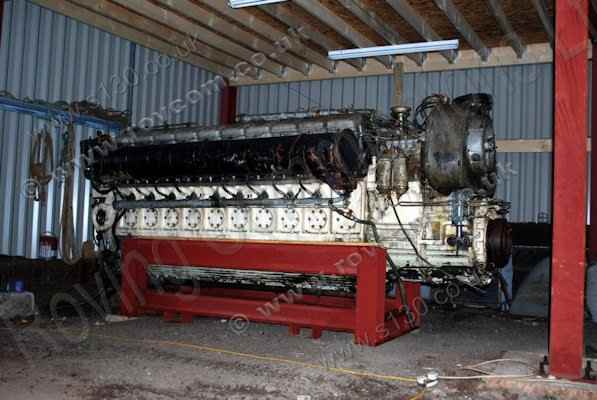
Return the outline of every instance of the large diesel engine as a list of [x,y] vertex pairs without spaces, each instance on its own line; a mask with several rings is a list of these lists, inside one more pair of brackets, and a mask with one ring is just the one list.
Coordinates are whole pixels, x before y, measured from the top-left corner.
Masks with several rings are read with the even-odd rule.
[[[291,243],[377,243],[387,249],[389,270],[403,279],[432,284],[458,283],[477,288],[488,285],[510,256],[510,235],[506,219],[508,204],[493,198],[496,187],[496,147],[491,115],[492,99],[488,94],[474,94],[452,99],[437,94],[425,99],[412,116],[409,107],[393,107],[390,117],[379,117],[371,110],[341,110],[241,117],[235,125],[209,128],[178,126],[128,131],[117,137],[99,136],[82,144],[87,160],[85,175],[93,184],[94,211],[93,218],[100,243],[109,250],[117,238],[178,238]],[[175,270],[165,265],[154,265],[149,272],[152,276],[172,279],[235,280],[233,272],[217,277],[209,269]],[[248,278],[246,273],[236,281],[270,284],[275,277]],[[325,283],[326,287],[342,286],[347,283],[340,280]]]

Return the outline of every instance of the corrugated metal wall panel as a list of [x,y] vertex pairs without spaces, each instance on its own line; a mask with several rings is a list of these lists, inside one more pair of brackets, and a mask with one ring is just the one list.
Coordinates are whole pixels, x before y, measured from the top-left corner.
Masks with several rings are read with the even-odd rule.
[[[498,139],[531,139],[550,138],[553,130],[553,73],[551,64],[528,65],[405,74],[403,85],[403,102],[414,109],[427,95],[441,93],[454,97],[469,93],[484,92],[492,94],[494,98],[494,122]],[[238,113],[243,114],[256,114],[299,111],[310,109],[371,108],[382,114],[388,114],[393,99],[394,77],[390,75],[380,76],[349,78],[297,83],[272,84],[241,87],[238,102]],[[499,155],[500,182],[498,188],[498,196],[512,202],[511,220],[516,221],[535,221],[551,214],[551,154],[512,153]]]
[[552,153],[498,153],[499,182],[496,197],[512,202],[510,220],[520,222],[549,222],[551,214],[551,189],[552,179],[551,175],[552,161]]
[[[0,89],[5,90],[17,97],[53,101],[72,101],[97,97],[103,105],[121,109],[126,108],[126,96],[122,95],[99,99],[100,84],[121,69],[122,65],[128,63],[129,46],[128,42],[25,1],[6,1],[5,7],[2,42],[0,49]],[[47,203],[43,205],[28,198],[25,192],[26,183],[29,176],[29,156],[32,134],[47,126],[53,134],[55,167],[59,161],[62,142],[60,126],[22,114],[0,112],[2,158],[1,163],[0,189],[4,195],[0,197],[0,253],[4,254],[34,257],[37,253],[39,235],[44,231],[58,233],[62,195],[59,177],[54,178],[49,186]],[[79,244],[90,237],[89,200],[89,186],[78,168],[74,171],[76,189],[73,199],[76,239]],[[76,141],[94,135],[94,131],[78,127],[76,131]]]
[[[158,52],[137,46],[135,53],[135,68],[137,85],[133,85],[133,94],[134,104],[132,116],[134,125],[143,125],[151,121],[158,125],[166,123],[171,124],[193,121],[201,125],[210,126],[218,123],[220,97],[218,90],[209,90],[216,86],[208,84],[217,76],[211,73],[162,55]],[[189,101],[187,96],[191,90],[201,91],[204,95],[201,101],[197,102]]]
[[[403,102],[414,109],[426,96],[436,93],[443,93],[453,97],[476,92],[485,92],[494,95],[495,128],[499,139],[534,139],[551,137],[553,106],[552,99],[553,81],[551,64],[528,65],[405,74],[403,86]],[[239,114],[253,115],[258,114],[302,111],[312,109],[365,108],[375,109],[379,114],[388,114],[393,98],[394,78],[390,75],[365,77],[347,78],[317,81],[245,86],[241,87],[237,106]]]
[[349,78],[317,81],[297,82],[268,85],[254,85],[241,87],[238,99],[238,113],[251,115],[258,114],[291,112],[318,109],[322,110],[344,108],[372,108],[381,113],[387,113],[392,99],[393,78],[389,76],[374,76],[370,77]]
[[[132,107],[134,118],[149,115],[171,101],[185,95],[187,90],[199,87],[213,77],[210,73],[179,61],[170,60],[167,68],[144,74],[144,70],[134,74],[146,78],[137,80],[130,78],[132,67],[146,67],[142,60],[157,60],[158,54],[110,34],[22,0],[6,0],[4,6],[3,29],[0,47],[0,91],[8,91],[17,97],[56,101],[94,100],[105,106],[120,110]],[[39,234],[46,230],[58,234],[63,189],[56,178],[49,184],[47,204],[43,206],[24,195],[23,190],[29,175],[29,156],[32,134],[45,126],[47,122],[28,116],[0,111],[0,254],[33,257],[37,255]],[[76,168],[75,183],[76,187],[73,203],[76,237],[78,244],[91,237],[90,202],[90,185]],[[178,114],[167,122],[197,122],[210,125],[217,123],[219,99],[216,94]],[[51,126],[54,142],[54,159],[56,164],[60,158],[62,139],[58,126]],[[77,141],[96,134],[92,129],[76,128]],[[136,62],[132,63],[133,47],[136,48]],[[129,93],[135,94],[131,100]],[[130,82],[133,88],[126,86]]]

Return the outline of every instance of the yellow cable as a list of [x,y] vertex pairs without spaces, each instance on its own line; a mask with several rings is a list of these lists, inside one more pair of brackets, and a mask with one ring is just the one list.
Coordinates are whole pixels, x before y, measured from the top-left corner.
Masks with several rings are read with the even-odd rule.
[[417,383],[416,378],[393,375],[386,375],[373,373],[365,371],[360,371],[342,368],[332,367],[301,361],[277,357],[239,352],[211,347],[180,342],[161,340],[144,339],[140,340],[107,335],[94,334],[90,334],[90,336],[114,340],[118,340],[139,343],[165,345],[187,348],[195,350],[222,354],[257,360],[267,361],[300,366],[306,368],[319,369],[337,373],[376,379],[413,383]]
[[425,394],[425,390],[422,391],[416,395],[409,399],[410,400],[418,400],[422,399],[424,394]]

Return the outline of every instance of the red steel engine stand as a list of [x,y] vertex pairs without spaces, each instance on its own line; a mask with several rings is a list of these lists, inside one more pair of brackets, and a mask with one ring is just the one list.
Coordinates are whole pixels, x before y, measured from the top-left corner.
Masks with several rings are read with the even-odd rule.
[[[304,328],[311,329],[313,338],[318,338],[323,330],[353,332],[357,344],[375,346],[402,335],[420,326],[419,309],[422,303],[419,296],[420,284],[406,282],[403,286],[408,305],[404,307],[399,294],[392,298],[386,296],[386,252],[384,248],[368,244],[323,244],[182,240],[163,240],[131,238],[123,240],[122,269],[121,310],[124,315],[135,316],[147,313],[160,313],[167,319],[179,317],[185,322],[190,322],[194,316],[229,318],[241,316],[249,321],[288,325],[291,334],[296,335]],[[349,297],[299,294],[291,296],[283,296],[275,292],[221,288],[182,287],[175,294],[150,287],[146,269],[153,264],[174,267],[198,267],[322,275],[356,276],[356,297]]]

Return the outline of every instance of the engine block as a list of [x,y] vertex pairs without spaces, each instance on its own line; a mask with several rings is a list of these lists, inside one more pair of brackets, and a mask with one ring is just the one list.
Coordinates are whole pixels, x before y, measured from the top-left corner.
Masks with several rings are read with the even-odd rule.
[[455,280],[471,286],[487,286],[509,257],[510,241],[506,220],[509,204],[493,198],[496,182],[495,141],[491,118],[491,98],[486,95],[468,95],[452,101],[444,96],[432,96],[421,103],[412,121],[408,108],[395,107],[390,118],[378,118],[372,111],[336,111],[244,117],[236,125],[213,128],[175,127],[128,132],[116,137],[101,136],[83,143],[82,150],[87,156],[86,175],[94,185],[94,225],[100,237],[108,243],[109,236],[145,238],[181,238],[268,242],[365,243],[377,242],[387,249],[391,260],[404,279],[440,284]]

